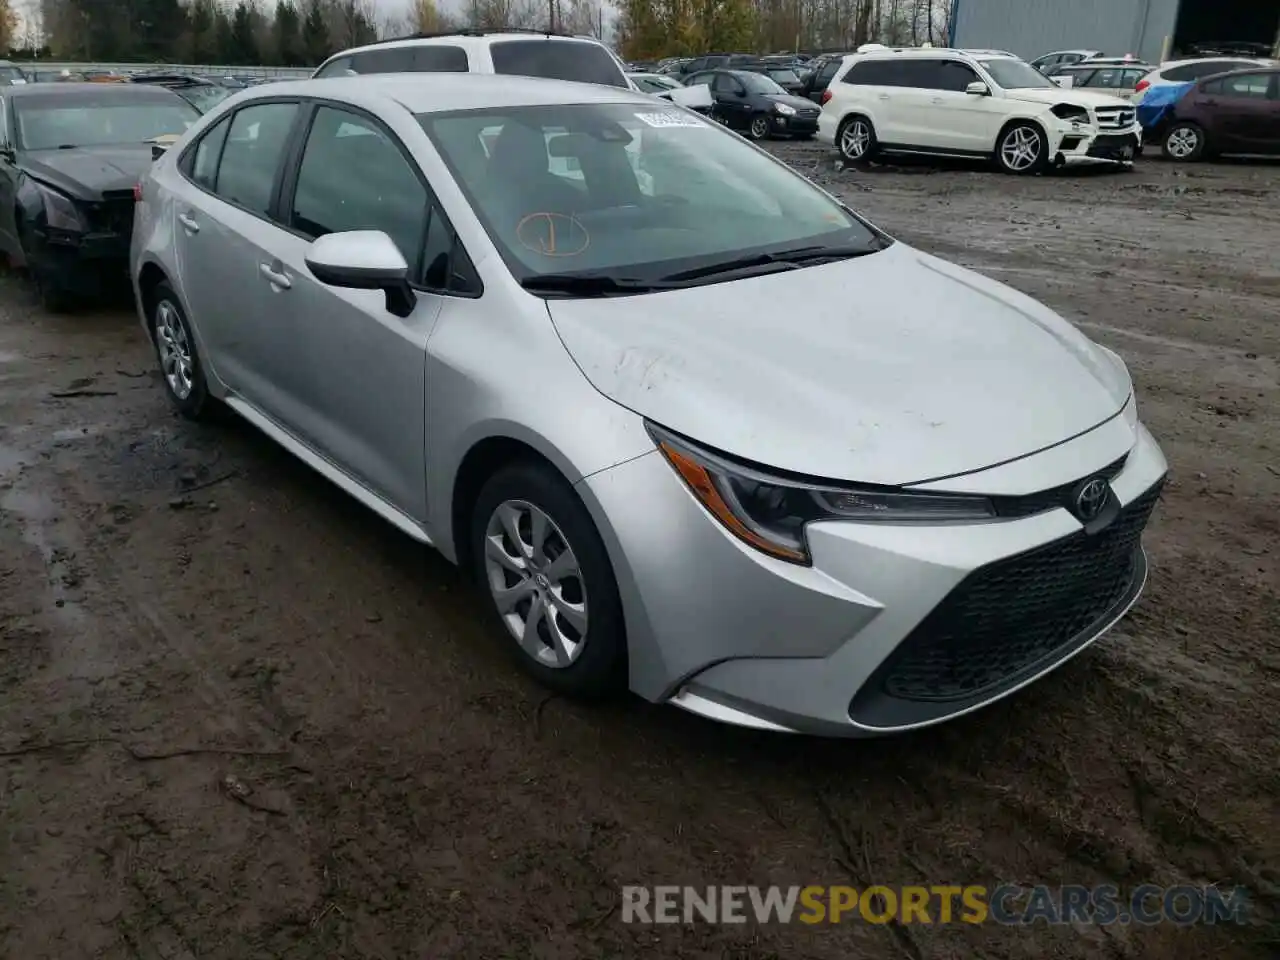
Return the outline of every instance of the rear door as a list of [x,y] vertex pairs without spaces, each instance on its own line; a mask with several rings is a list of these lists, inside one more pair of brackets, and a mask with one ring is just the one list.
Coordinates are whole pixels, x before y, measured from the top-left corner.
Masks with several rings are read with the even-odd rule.
[[823,94],[842,65],[842,58],[835,58],[823,62],[807,83],[807,96],[816,103],[821,104]]
[[264,276],[264,267],[271,264],[270,240],[282,230],[272,217],[284,159],[300,110],[297,100],[251,102],[215,126],[181,160],[189,184],[174,205],[179,279],[204,347],[218,376],[233,390],[277,422],[287,423],[292,399],[299,387],[300,370],[294,360],[297,331]]

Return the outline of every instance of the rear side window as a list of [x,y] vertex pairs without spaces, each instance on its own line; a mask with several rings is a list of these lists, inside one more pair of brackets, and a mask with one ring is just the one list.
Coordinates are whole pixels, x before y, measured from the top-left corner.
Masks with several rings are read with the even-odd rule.
[[297,109],[295,103],[269,103],[241,108],[234,114],[218,167],[216,193],[223,198],[261,216],[268,216],[276,177],[284,147],[291,131]]
[[1165,80],[1177,82],[1191,81],[1214,74],[1256,67],[1257,64],[1245,61],[1235,61],[1215,60],[1174,67],[1162,73]]
[[1253,74],[1230,77],[1222,79],[1223,89],[1223,94],[1230,97],[1257,99],[1267,99],[1271,78],[1269,74]]
[[230,124],[230,117],[221,120],[201,137],[195,148],[190,169],[190,177],[197,184],[211,191],[215,190],[218,165]]
[[594,43],[547,39],[497,42],[491,45],[490,50],[495,72],[500,74],[554,79],[601,84],[627,88],[627,84],[620,67],[604,47]]
[[466,73],[469,68],[466,52],[460,47],[446,44],[425,44],[367,51],[352,55],[350,69],[359,74],[407,73],[412,72],[443,72]]
[[315,78],[326,78],[346,75],[351,68],[351,57],[341,57],[326,64],[315,74]]

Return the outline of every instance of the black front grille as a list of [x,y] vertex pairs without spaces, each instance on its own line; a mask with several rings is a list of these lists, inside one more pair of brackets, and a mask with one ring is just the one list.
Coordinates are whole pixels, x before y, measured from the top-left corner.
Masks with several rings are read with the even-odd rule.
[[1127,454],[1093,474],[1086,474],[1071,482],[1046,490],[1019,496],[1000,496],[991,498],[997,515],[1003,518],[1021,518],[1041,513],[1060,507],[1070,509],[1072,505],[1072,495],[1083,480],[1098,475],[1109,482],[1121,472],[1127,460]]
[[132,190],[125,192],[109,192],[103,201],[95,204],[91,217],[94,230],[98,232],[115,233],[127,237],[131,236],[134,216],[134,200]]
[[1140,538],[1162,489],[1159,484],[1123,509],[1108,527],[1092,535],[1083,532],[990,565],[971,574],[940,603],[895,651],[873,680],[888,697],[913,701],[952,701],[978,699],[1020,679],[1103,626],[1131,596],[1142,568]]

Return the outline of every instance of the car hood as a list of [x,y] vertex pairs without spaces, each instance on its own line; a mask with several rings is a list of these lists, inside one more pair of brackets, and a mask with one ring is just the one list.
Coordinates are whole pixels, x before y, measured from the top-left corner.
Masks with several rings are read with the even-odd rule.
[[811,110],[814,106],[814,102],[804,97],[787,94],[770,94],[765,96],[765,99],[773,102],[787,105],[797,109]]
[[1128,102],[1112,95],[1086,91],[1075,88],[1055,87],[1054,89],[1030,88],[1007,91],[1007,96],[1015,100],[1050,104],[1069,103],[1089,107],[1125,107],[1132,106]]
[[29,175],[79,199],[100,200],[106,192],[131,190],[152,162],[152,146],[149,142],[128,145],[24,151],[19,164]]
[[975,471],[1037,452],[1087,431],[1122,411],[1131,391],[1129,375],[1117,358],[1094,345],[1075,327],[1029,297],[969,271],[897,243],[875,255],[736,281],[631,297],[547,301],[550,316],[565,346],[590,382],[607,397],[656,423],[712,448],[766,466],[822,478],[891,485],[917,483]]

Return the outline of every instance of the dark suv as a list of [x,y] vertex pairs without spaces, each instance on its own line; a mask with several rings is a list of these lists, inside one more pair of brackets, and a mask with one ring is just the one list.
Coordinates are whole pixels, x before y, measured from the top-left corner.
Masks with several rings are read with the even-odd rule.
[[1217,75],[1200,80],[1179,99],[1159,136],[1164,156],[1172,161],[1189,162],[1220,154],[1248,154],[1280,156],[1280,68],[1255,68]]

